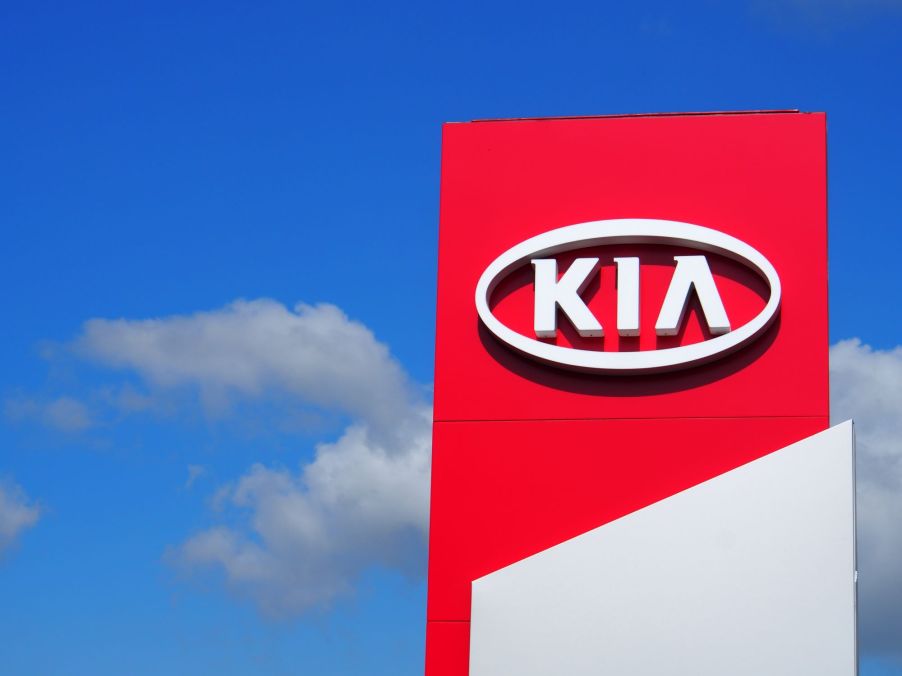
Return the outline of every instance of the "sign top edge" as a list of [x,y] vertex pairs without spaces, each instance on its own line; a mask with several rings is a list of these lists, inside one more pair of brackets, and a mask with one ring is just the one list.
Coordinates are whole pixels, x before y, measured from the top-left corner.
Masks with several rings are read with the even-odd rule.
[[519,117],[499,118],[478,118],[467,121],[449,121],[444,123],[450,125],[501,122],[529,122],[554,121],[634,118],[667,117],[727,116],[750,115],[805,115],[812,114],[821,115],[825,113],[818,111],[803,111],[799,109],[762,109],[760,110],[714,111],[660,112],[628,113],[593,115],[553,116]]

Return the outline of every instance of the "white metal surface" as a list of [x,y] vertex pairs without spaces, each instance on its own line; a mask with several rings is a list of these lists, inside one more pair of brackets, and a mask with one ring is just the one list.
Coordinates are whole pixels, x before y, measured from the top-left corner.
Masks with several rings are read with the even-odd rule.
[[534,329],[536,336],[547,338],[557,336],[557,311],[558,307],[568,318],[582,337],[598,337],[603,336],[602,326],[591,312],[579,294],[584,290],[597,266],[599,258],[576,258],[558,280],[558,268],[556,259],[535,259],[531,261],[535,272]]
[[473,582],[470,676],[687,676],[851,676],[856,673],[854,553],[854,444],[852,423],[844,423]]
[[640,260],[636,257],[619,257],[614,259],[617,269],[617,324],[618,334],[625,337],[638,336],[640,331]]
[[730,331],[730,324],[707,260],[704,256],[674,256],[677,264],[656,323],[656,334],[662,336],[670,336],[677,335],[681,327],[690,298],[694,288],[701,306],[703,315],[710,331],[714,335],[720,335]]
[[[729,354],[761,335],[775,319],[780,308],[781,290],[779,276],[770,262],[759,252],[744,242],[722,232],[696,225],[671,221],[647,219],[617,219],[583,223],[562,227],[531,238],[509,249],[490,264],[478,281],[475,298],[478,315],[488,330],[510,347],[524,355],[542,362],[576,370],[605,373],[623,374],[672,370],[705,363]],[[520,334],[506,326],[492,314],[490,304],[492,292],[504,277],[529,260],[587,247],[631,243],[683,246],[724,256],[748,266],[762,277],[770,289],[770,295],[762,311],[749,322],[729,332],[699,343],[657,350],[622,352],[609,352],[571,348],[551,344]]]

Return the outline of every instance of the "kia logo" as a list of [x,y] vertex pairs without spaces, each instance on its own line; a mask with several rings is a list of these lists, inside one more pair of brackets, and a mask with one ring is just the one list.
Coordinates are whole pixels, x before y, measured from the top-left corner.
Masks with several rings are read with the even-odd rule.
[[[476,308],[481,321],[492,334],[515,351],[543,363],[581,371],[609,374],[630,374],[666,371],[690,367],[718,359],[757,339],[771,324],[780,310],[781,286],[776,270],[760,252],[736,238],[709,228],[680,222],[646,219],[617,219],[583,223],[563,227],[535,236],[509,249],[492,262],[479,279],[476,290]],[[603,337],[605,330],[580,296],[597,270],[599,258],[576,258],[562,275],[558,274],[556,254],[600,245],[655,244],[690,248],[703,254],[674,256],[675,268],[654,328],[659,337],[678,334],[692,293],[696,293],[711,338],[701,342],[659,349],[622,352],[582,349],[552,344],[537,339],[556,337],[558,315],[565,317],[582,337]],[[744,265],[761,276],[770,290],[764,309],[742,326],[732,327],[704,253],[720,255]],[[501,323],[490,310],[490,299],[497,285],[510,273],[530,263],[535,274],[534,338],[522,334]],[[639,258],[628,257],[615,258],[617,279],[617,313],[616,330],[620,336],[639,336]]]

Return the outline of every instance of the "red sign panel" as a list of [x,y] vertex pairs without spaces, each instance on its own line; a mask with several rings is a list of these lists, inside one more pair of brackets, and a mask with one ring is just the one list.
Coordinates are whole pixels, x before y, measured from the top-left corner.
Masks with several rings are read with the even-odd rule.
[[443,150],[426,674],[466,674],[471,581],[828,427],[825,117],[821,114],[748,113],[735,114],[495,121],[445,125]]

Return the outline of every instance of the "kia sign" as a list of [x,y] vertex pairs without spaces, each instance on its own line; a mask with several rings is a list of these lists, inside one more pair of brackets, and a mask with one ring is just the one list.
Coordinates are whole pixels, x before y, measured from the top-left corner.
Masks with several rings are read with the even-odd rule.
[[854,538],[851,424],[829,427],[825,116],[778,110],[773,112],[505,120],[447,124],[443,129],[426,660],[426,676],[587,676],[601,673],[777,676],[854,674]]
[[[481,277],[476,289],[476,308],[483,323],[495,336],[518,352],[546,363],[574,369],[604,373],[636,373],[668,370],[703,363],[727,354],[753,340],[769,327],[780,307],[780,282],[776,271],[763,255],[737,239],[711,229],[684,223],[643,219],[622,219],[584,223],[560,228],[532,238],[513,247],[491,263]],[[604,336],[604,329],[578,296],[598,264],[598,258],[578,258],[558,281],[556,260],[547,257],[563,252],[602,245],[659,244],[692,247],[700,251],[716,253],[741,261],[766,281],[770,293],[765,308],[747,324],[732,330],[705,256],[675,256],[676,268],[655,325],[657,335],[676,335],[681,325],[692,290],[697,294],[709,331],[719,337],[696,344],[641,352],[609,352],[562,347],[528,338],[508,328],[495,318],[490,309],[491,294],[504,275],[531,259],[535,272],[535,335],[551,339],[556,336],[556,314],[559,307],[583,337]],[[639,258],[616,258],[617,276],[617,332],[623,336],[634,336],[639,334]]]

